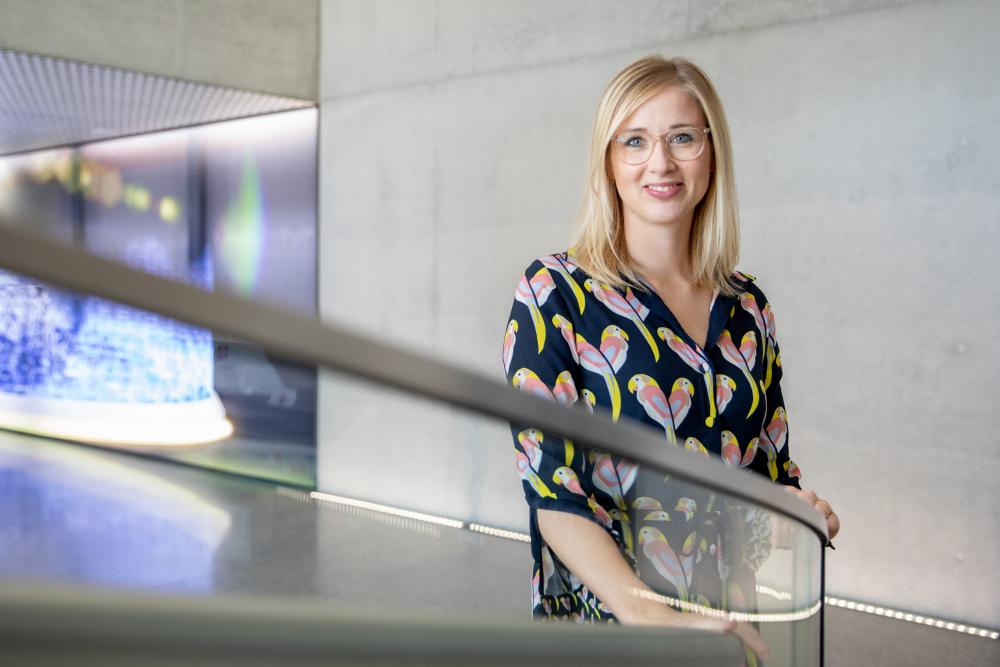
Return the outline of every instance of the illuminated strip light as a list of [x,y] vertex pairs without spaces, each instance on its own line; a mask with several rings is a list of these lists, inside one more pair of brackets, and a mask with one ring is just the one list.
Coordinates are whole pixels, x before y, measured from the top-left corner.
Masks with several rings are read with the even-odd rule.
[[465,527],[465,522],[433,515],[400,509],[389,506],[314,491],[309,494],[313,499],[387,514],[448,527],[461,529]]
[[797,611],[781,613],[752,613],[720,610],[656,593],[646,590],[632,589],[632,594],[642,599],[649,600],[677,608],[681,610],[727,621],[767,623],[787,623],[805,620],[818,614],[822,606],[822,602],[816,602],[812,607]]
[[766,595],[780,601],[787,601],[792,599],[792,595],[787,591],[779,591],[767,586],[760,585],[756,585],[756,592],[759,594]]
[[824,601],[829,605],[876,615],[957,632],[994,640],[1000,639],[1000,634],[996,631],[965,624],[956,623],[923,615],[915,614],[880,606],[873,605],[835,597],[827,596]]
[[530,542],[530,535],[523,533],[501,529],[475,523],[471,523],[467,525],[468,530],[485,534],[495,537],[503,538],[521,542]]

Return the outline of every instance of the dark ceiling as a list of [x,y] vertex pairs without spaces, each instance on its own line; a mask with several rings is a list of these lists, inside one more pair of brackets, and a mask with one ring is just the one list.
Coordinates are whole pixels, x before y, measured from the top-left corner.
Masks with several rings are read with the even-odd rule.
[[310,101],[180,80],[168,77],[26,53],[0,49],[0,155],[30,151],[50,147],[72,145],[98,140],[315,106]]

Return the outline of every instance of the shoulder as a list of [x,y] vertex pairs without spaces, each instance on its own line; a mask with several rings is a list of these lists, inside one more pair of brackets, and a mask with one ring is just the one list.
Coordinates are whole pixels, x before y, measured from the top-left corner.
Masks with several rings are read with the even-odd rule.
[[752,296],[757,303],[759,307],[763,308],[769,301],[764,292],[757,277],[757,276],[738,270],[733,272],[732,277],[732,281],[739,294],[739,298],[745,299],[747,295]]
[[524,271],[524,275],[530,279],[540,272],[555,272],[563,274],[582,275],[582,272],[572,257],[571,252],[565,251],[539,256],[531,262]]

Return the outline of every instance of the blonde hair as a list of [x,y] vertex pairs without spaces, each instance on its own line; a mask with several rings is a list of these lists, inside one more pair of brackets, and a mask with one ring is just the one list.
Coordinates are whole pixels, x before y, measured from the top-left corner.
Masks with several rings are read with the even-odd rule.
[[628,254],[624,236],[622,204],[611,178],[609,147],[616,130],[639,107],[667,87],[677,86],[685,90],[699,103],[709,125],[714,167],[706,193],[694,210],[690,240],[690,250],[694,284],[714,288],[727,295],[737,294],[732,277],[739,254],[739,229],[731,145],[726,117],[719,97],[706,74],[696,65],[683,58],[667,59],[657,55],[651,55],[630,64],[609,83],[602,96],[594,121],[587,182],[577,217],[576,229],[570,243],[573,260],[593,278],[619,288],[629,285],[643,289],[635,266]]

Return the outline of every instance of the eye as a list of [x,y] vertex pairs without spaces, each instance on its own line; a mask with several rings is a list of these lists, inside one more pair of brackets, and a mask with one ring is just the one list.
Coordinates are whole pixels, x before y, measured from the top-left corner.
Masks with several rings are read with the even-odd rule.
[[647,140],[645,136],[637,134],[631,135],[622,135],[620,138],[620,143],[627,148],[641,148],[647,145]]
[[695,138],[690,132],[684,131],[673,135],[669,138],[671,143],[677,145],[681,145],[693,142]]

